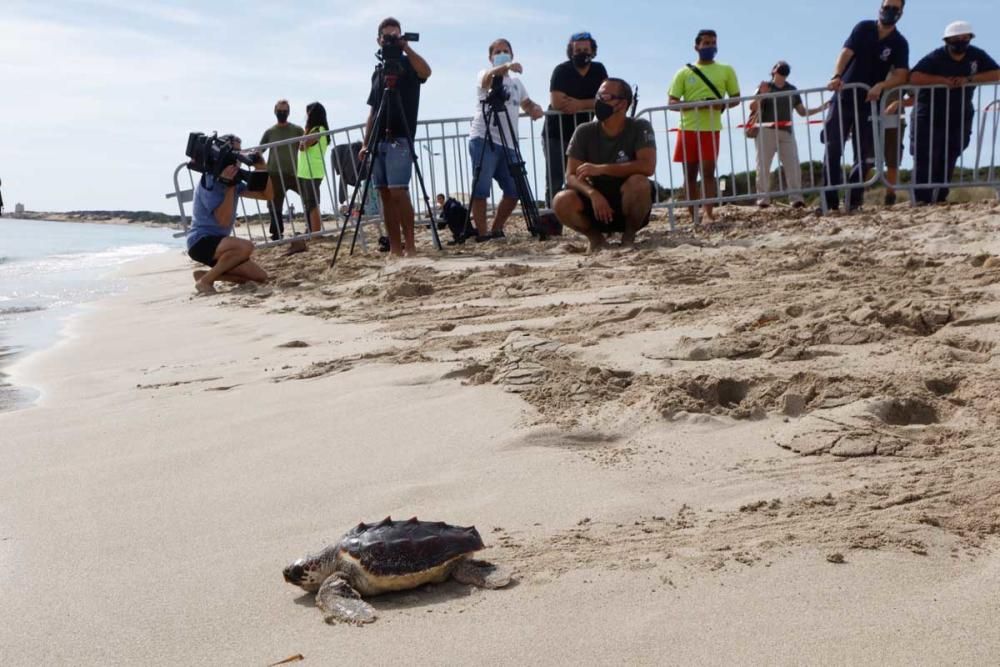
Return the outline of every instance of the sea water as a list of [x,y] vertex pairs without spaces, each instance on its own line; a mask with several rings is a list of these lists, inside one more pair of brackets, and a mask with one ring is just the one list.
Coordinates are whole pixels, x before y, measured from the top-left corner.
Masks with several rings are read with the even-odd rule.
[[0,218],[0,411],[22,406],[31,401],[33,393],[29,388],[14,387],[4,381],[3,368],[20,355],[39,350],[56,342],[66,320],[82,304],[124,291],[126,282],[114,276],[116,267],[128,262],[183,247],[183,240],[173,238],[173,230],[133,225],[70,223]]

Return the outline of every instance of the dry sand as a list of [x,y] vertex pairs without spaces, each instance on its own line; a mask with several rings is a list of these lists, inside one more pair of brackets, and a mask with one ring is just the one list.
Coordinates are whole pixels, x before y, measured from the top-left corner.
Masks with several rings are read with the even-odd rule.
[[[191,298],[190,263],[176,254],[130,268],[132,290],[77,318],[67,341],[14,367],[14,379],[44,389],[39,406],[0,417],[0,664],[266,664],[301,653],[307,664],[734,664],[994,664],[1000,654],[1000,551],[1000,452],[996,437],[1000,396],[995,348],[1000,330],[1000,210],[988,203],[830,219],[729,210],[733,225],[708,233],[646,231],[638,251],[584,255],[579,240],[534,243],[525,236],[400,262],[361,253],[324,272],[332,245],[314,242],[306,255],[260,254],[275,282],[210,298]],[[325,625],[309,597],[280,580],[285,563],[338,537],[348,526],[392,514],[478,525],[490,548],[484,555],[517,570],[517,585],[499,592],[448,584],[374,600],[381,618],[368,628]]]

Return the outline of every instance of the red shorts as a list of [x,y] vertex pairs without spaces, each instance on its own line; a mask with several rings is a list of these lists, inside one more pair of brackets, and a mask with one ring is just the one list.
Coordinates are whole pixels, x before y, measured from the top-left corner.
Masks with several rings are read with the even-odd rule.
[[700,131],[678,130],[673,160],[677,163],[694,163],[706,161],[716,161],[719,154],[720,131]]

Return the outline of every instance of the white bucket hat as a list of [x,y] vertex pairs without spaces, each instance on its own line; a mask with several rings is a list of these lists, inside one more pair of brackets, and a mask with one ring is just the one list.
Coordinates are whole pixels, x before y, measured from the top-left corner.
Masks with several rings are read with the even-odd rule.
[[946,28],[944,33],[943,40],[965,35],[975,36],[971,24],[965,21],[956,21],[949,24]]

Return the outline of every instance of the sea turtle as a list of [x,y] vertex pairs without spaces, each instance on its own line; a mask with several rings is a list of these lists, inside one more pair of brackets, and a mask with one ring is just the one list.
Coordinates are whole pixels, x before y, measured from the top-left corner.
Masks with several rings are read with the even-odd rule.
[[343,622],[357,624],[370,623],[376,619],[376,610],[360,598],[390,592],[412,589],[428,583],[441,583],[450,577],[462,583],[490,589],[502,588],[511,582],[510,572],[488,562],[470,559],[469,555],[485,547],[477,528],[455,526],[440,522],[426,522],[413,518],[407,521],[394,521],[388,517],[375,525],[362,523],[349,531],[335,544],[290,564],[283,570],[284,580],[309,592],[316,592],[316,603],[323,613],[327,623]]

